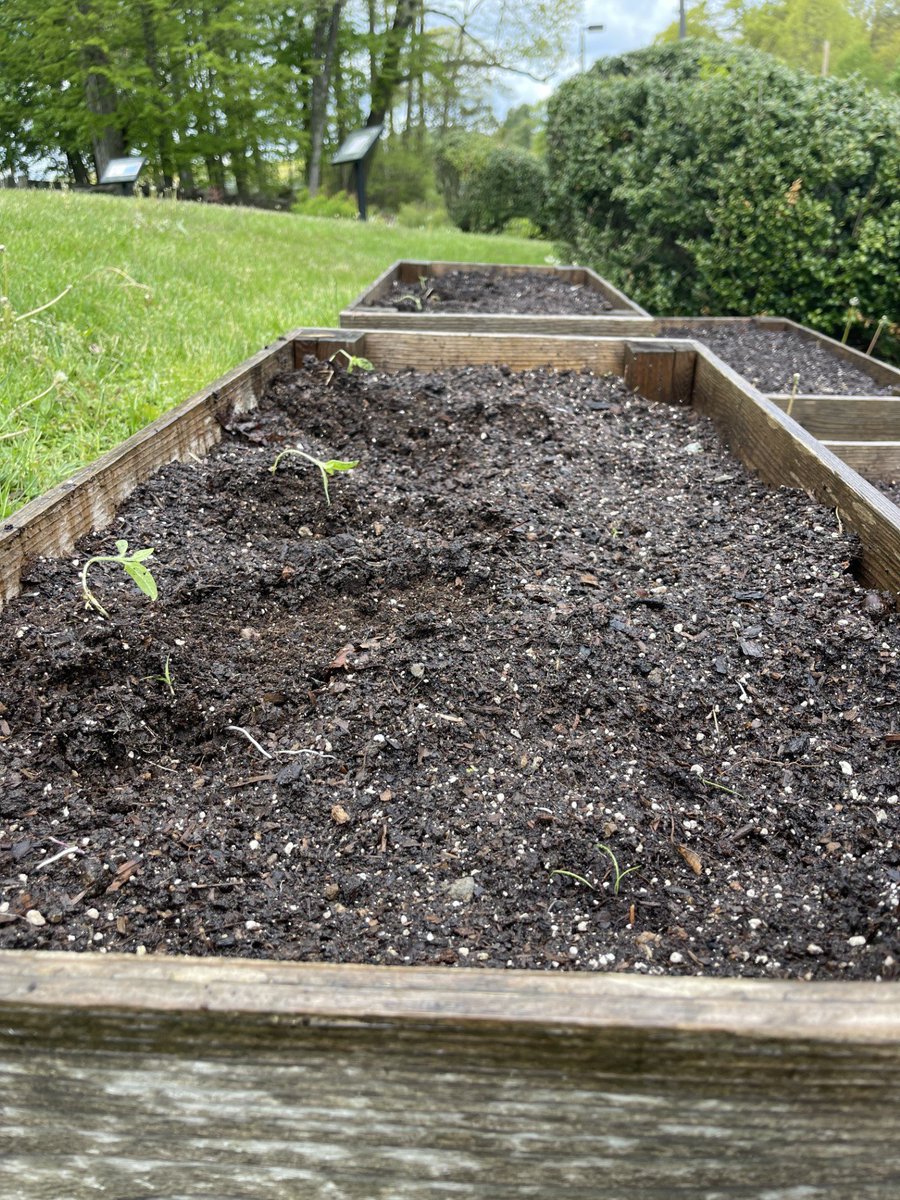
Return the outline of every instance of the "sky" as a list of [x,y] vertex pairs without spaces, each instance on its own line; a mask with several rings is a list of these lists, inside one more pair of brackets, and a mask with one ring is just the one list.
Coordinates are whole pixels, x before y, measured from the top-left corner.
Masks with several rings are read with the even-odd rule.
[[[649,45],[656,35],[678,18],[679,6],[678,0],[585,0],[581,25],[585,27],[602,23],[604,30],[599,32],[584,32],[585,63],[587,67],[598,58],[622,53]],[[503,80],[509,85],[510,95],[504,98],[503,110],[521,103],[530,103],[547,97],[561,81],[580,69],[580,35],[576,29],[571,39],[567,61],[553,79],[545,83],[534,83],[525,79]]]

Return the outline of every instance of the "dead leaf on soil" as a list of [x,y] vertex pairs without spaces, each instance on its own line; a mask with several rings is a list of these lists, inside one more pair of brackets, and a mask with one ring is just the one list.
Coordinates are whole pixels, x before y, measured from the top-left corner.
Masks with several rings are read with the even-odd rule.
[[677,844],[676,848],[693,872],[698,876],[702,874],[702,863],[698,854],[687,846],[681,844]]
[[355,645],[351,643],[342,647],[338,652],[335,657],[328,665],[328,670],[334,670],[347,669],[349,656],[355,652]]
[[117,892],[131,877],[136,871],[140,864],[140,859],[129,860],[119,866],[113,881],[106,889],[106,894]]

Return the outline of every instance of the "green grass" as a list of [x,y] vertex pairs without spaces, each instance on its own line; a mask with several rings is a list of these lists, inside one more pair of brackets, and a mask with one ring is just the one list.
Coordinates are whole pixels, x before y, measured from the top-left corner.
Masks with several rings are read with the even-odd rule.
[[[512,238],[468,235],[452,229],[414,230],[212,206],[70,194],[0,191],[0,374],[0,517],[8,514],[288,330],[301,325],[337,326],[339,311],[396,258],[543,263],[552,252],[548,244]],[[25,316],[68,289],[60,301],[32,316]]]

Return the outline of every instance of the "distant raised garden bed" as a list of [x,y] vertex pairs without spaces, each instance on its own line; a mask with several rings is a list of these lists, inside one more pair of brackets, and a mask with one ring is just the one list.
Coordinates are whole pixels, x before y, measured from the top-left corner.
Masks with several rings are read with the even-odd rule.
[[616,288],[588,269],[579,267],[527,266],[402,261],[394,264],[341,315],[341,325],[347,328],[383,328],[428,330],[606,335],[638,334],[651,328],[649,315]]
[[660,337],[685,336],[703,342],[718,356],[863,475],[878,482],[900,481],[900,370],[798,324],[779,318],[681,318],[659,321]]

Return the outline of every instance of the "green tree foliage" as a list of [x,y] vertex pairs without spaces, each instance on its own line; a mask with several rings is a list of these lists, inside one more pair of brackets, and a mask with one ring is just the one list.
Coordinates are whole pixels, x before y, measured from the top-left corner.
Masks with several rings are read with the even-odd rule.
[[[900,0],[701,0],[688,8],[687,20],[689,36],[725,40],[764,50],[791,65],[815,72],[842,76],[859,75],[868,85],[890,92],[900,93]],[[659,36],[662,43],[678,40],[678,22],[674,22]]]
[[863,313],[897,319],[900,252],[900,103],[851,83],[794,71],[761,52],[690,40],[599,62],[591,73],[567,81],[550,100],[548,128],[551,227],[576,260],[596,264],[648,308],[664,313],[775,313],[839,333],[850,297],[858,296]]

